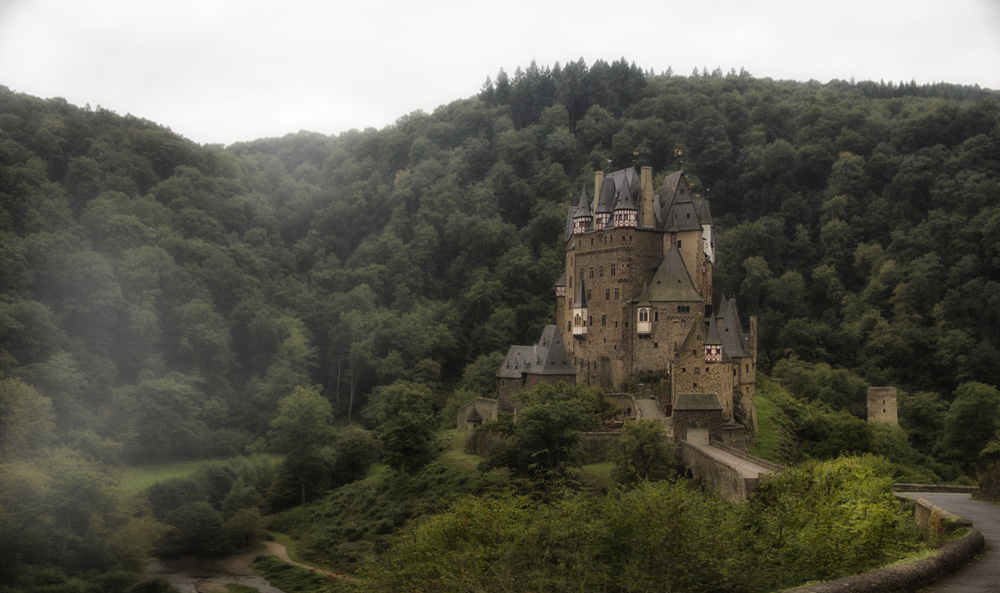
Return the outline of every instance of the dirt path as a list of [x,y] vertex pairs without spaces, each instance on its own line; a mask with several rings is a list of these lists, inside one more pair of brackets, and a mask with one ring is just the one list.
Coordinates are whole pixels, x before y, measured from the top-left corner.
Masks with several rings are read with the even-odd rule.
[[277,542],[269,541],[264,543],[263,549],[259,548],[240,554],[223,558],[219,563],[225,572],[232,575],[243,575],[256,574],[250,566],[257,556],[274,556],[289,564],[317,573],[322,574],[333,579],[342,579],[347,578],[345,575],[328,571],[292,560],[289,556],[285,546]]
[[252,569],[251,565],[257,556],[275,556],[285,562],[313,572],[321,574],[331,579],[349,579],[344,575],[324,570],[320,568],[294,561],[289,557],[286,546],[269,540],[245,552],[219,559],[188,557],[177,558],[166,561],[156,560],[147,567],[146,574],[165,577],[183,593],[212,593],[225,590],[225,584],[234,583],[251,586],[264,593],[283,593],[278,589],[272,586]]

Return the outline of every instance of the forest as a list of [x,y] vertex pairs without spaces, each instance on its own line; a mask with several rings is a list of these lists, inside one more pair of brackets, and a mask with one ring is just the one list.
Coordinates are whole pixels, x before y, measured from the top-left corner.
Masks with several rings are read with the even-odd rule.
[[[139,565],[162,535],[177,549],[220,550],[259,530],[263,516],[331,496],[381,461],[403,476],[434,466],[440,427],[453,427],[457,407],[494,392],[494,374],[509,344],[532,344],[554,313],[553,285],[561,273],[566,210],[598,170],[650,165],[657,180],[680,168],[711,203],[718,243],[714,284],[759,320],[759,368],[783,387],[775,398],[786,440],[773,457],[787,463],[877,453],[891,460],[895,477],[970,483],[1000,458],[1000,92],[969,86],[861,81],[778,81],[741,72],[654,73],[624,61],[579,61],[496,73],[474,96],[402,116],[393,125],[326,136],[306,131],[225,146],[195,144],[157,122],[0,89],[0,575],[32,591],[23,565],[52,566],[56,571],[124,575]],[[234,460],[190,484],[167,484],[147,494],[121,487],[120,470],[133,465],[209,458]],[[867,386],[897,386],[901,429],[887,434],[864,423]],[[229,539],[201,540],[178,525],[205,525],[207,520]],[[411,508],[376,530],[390,535],[414,512]],[[289,454],[275,469],[253,454]]]

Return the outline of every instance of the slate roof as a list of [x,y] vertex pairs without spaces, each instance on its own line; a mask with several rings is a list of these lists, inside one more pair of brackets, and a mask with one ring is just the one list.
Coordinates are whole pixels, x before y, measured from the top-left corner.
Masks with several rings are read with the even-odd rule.
[[718,326],[714,319],[710,319],[707,321],[708,325],[708,332],[705,341],[705,345],[723,345]]
[[579,201],[577,206],[573,213],[573,218],[586,217],[591,217],[592,213],[588,195],[587,197],[586,187],[583,187]]
[[520,379],[522,374],[533,357],[533,346],[512,345],[509,349],[504,361],[496,374],[496,377]]
[[604,179],[601,188],[595,213],[612,213],[614,204],[618,191],[613,176],[619,172],[615,172]]
[[586,308],[587,304],[585,288],[585,283],[582,278],[579,283],[573,307],[574,309],[579,308]]
[[697,291],[682,259],[679,251],[675,245],[671,245],[667,252],[660,261],[654,274],[648,286],[648,297],[651,302],[682,302],[701,301],[702,297]]
[[673,406],[673,411],[722,411],[722,406],[716,393],[678,393]]
[[635,195],[632,190],[632,188],[624,184],[619,192],[614,208],[614,211],[621,210],[637,210],[638,208],[635,199]]
[[687,184],[687,179],[682,171],[678,171],[665,178],[660,195],[660,214],[659,219],[665,231],[675,232],[700,229],[699,208],[694,202]]
[[720,330],[720,334],[722,342],[724,354],[734,358],[744,358],[750,356],[745,347],[746,338],[742,330],[742,326],[740,321],[735,299],[729,299]]
[[563,273],[553,286],[554,287],[565,287],[566,285],[566,275],[564,271]]
[[575,371],[557,327],[553,325],[549,325],[544,328],[539,342],[532,346],[515,345],[510,347],[506,357],[496,375],[497,377],[519,379],[523,374],[550,375],[574,375]]
[[526,372],[544,375],[559,375],[576,374],[562,340],[562,336],[555,325],[548,325],[544,328],[540,341],[533,349],[534,361]]

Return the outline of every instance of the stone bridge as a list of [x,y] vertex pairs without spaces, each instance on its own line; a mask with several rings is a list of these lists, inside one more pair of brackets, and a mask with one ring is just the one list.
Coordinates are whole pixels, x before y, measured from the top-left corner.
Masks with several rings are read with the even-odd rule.
[[710,489],[726,500],[735,501],[743,500],[757,488],[759,478],[763,475],[782,470],[780,466],[756,458],[740,451],[719,443],[709,443],[706,433],[703,440],[697,439],[699,435],[689,433],[688,440],[679,443],[681,460],[691,473]]

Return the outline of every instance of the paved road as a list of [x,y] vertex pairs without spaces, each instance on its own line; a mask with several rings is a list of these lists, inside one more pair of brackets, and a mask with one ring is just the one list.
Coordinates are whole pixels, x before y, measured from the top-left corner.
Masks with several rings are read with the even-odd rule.
[[930,593],[995,593],[1000,591],[1000,506],[971,499],[969,494],[951,493],[899,493],[910,498],[922,497],[935,504],[972,522],[974,527],[983,534],[986,544],[985,549],[981,556],[957,572],[923,591]]

